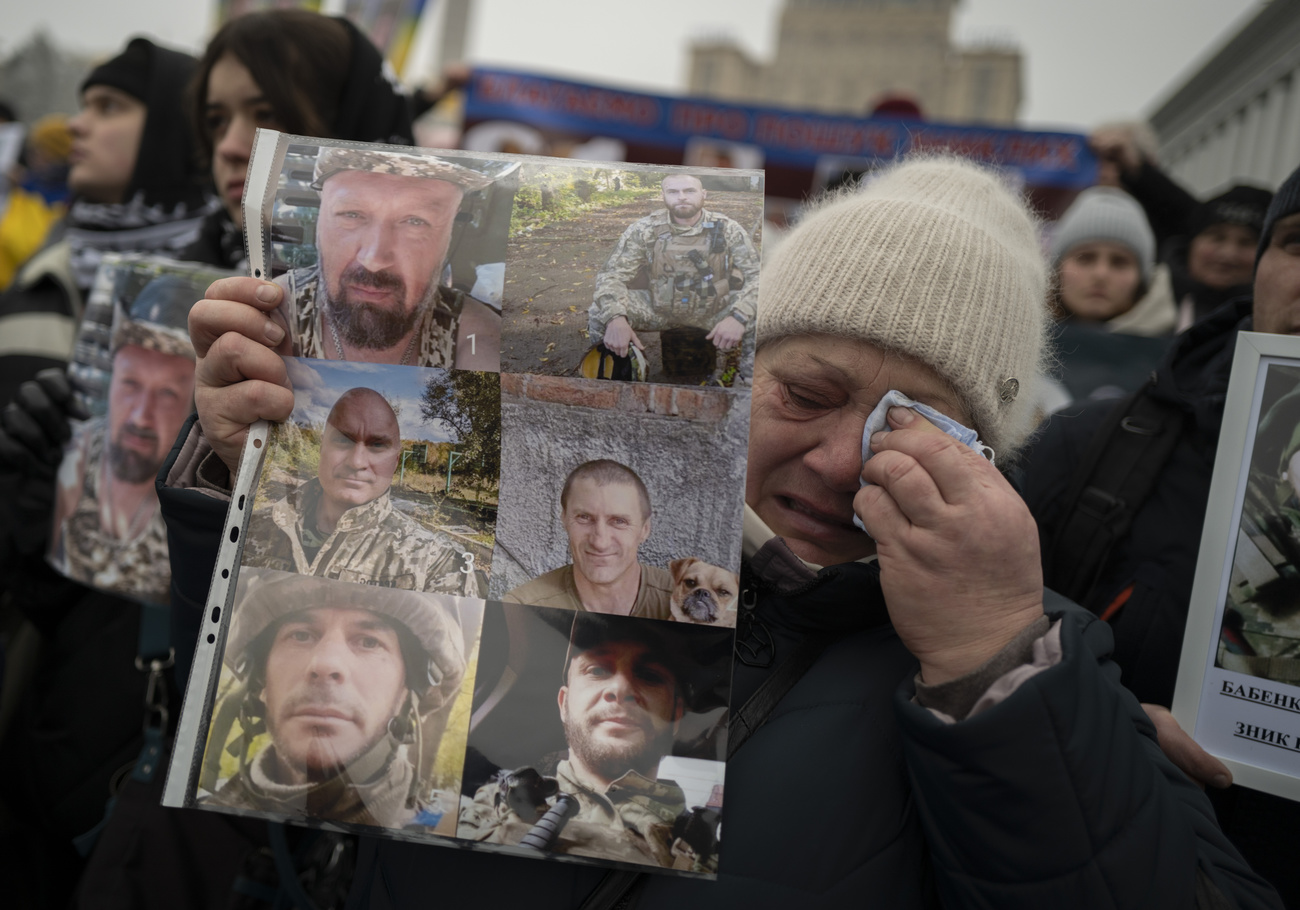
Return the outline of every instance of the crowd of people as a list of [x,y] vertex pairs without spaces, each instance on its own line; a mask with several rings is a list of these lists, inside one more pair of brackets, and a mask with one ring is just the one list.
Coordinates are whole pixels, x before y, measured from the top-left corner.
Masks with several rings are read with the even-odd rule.
[[[68,127],[67,209],[0,295],[0,850],[12,907],[408,907],[436,899],[484,907],[1282,907],[1300,903],[1300,878],[1287,849],[1300,817],[1294,802],[1233,786],[1227,768],[1195,745],[1169,714],[1237,331],[1294,334],[1300,325],[1300,168],[1276,190],[1240,185],[1198,201],[1162,171],[1140,129],[1100,128],[1092,138],[1101,174],[1053,226],[990,169],[941,154],[907,160],[807,204],[798,222],[766,256],[761,298],[713,316],[727,321],[726,346],[750,345],[753,401],[740,584],[744,611],[732,672],[726,847],[714,881],[542,862],[163,806],[149,731],[173,734],[213,576],[240,451],[256,419],[285,420],[294,408],[282,355],[288,282],[223,277],[189,311],[194,413],[161,417],[141,405],[131,435],[131,476],[155,478],[172,575],[167,644],[175,663],[142,660],[147,607],[85,585],[50,568],[57,472],[73,418],[85,418],[65,376],[101,260],[109,252],[143,252],[240,271],[246,256],[242,207],[255,129],[409,146],[416,107],[385,77],[380,52],[352,24],[303,10],[249,14],[222,26],[198,60],[141,38],[91,71]],[[311,579],[268,581],[256,594],[257,619],[231,633],[247,705],[273,719],[315,642],[362,628],[377,652],[375,718],[416,716],[466,673],[466,654],[448,643],[447,620],[421,620],[415,593],[379,587],[365,604]],[[630,682],[660,733],[687,708],[657,642],[619,622],[574,622],[558,695],[566,731],[600,698],[592,674]],[[276,523],[289,554],[265,553],[266,568],[286,566],[319,534],[334,534],[340,513],[387,502],[396,416],[377,394],[359,390],[334,406],[326,441],[380,463],[373,491],[336,493],[323,452],[309,495],[329,530]],[[621,473],[566,482],[561,518],[575,556],[564,591],[547,591],[570,609],[600,612],[573,516],[630,513],[623,611],[663,613],[668,581],[636,563],[650,500]],[[1173,422],[1167,458],[1098,557],[1094,538],[1108,529],[1081,522],[1072,491],[1115,455],[1106,445],[1125,414]],[[211,801],[245,806],[260,779],[288,790],[308,785],[278,771],[297,747],[288,733],[239,758],[239,771]],[[654,324],[606,300],[591,332],[620,352]],[[669,178],[655,225],[672,221],[670,193],[700,196],[697,178]],[[413,587],[468,594],[452,568]],[[599,763],[571,739],[565,774]],[[288,611],[281,592],[304,590],[316,609]],[[53,155],[53,127],[31,131]],[[403,795],[409,776],[375,786]]]

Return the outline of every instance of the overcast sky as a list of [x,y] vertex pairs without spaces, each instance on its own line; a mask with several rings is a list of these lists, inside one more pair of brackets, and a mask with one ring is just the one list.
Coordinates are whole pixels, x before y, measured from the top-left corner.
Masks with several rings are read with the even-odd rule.
[[[1017,43],[1026,57],[1022,121],[1027,125],[1086,129],[1108,119],[1148,113],[1204,58],[1259,10],[1259,0],[963,0],[956,19],[955,37],[958,41],[995,40]],[[781,0],[656,0],[652,3],[612,3],[608,0],[478,0],[471,23],[470,60],[669,93],[684,90],[688,41],[697,37],[729,35],[760,57],[771,54]],[[46,0],[38,2],[7,0],[0,21],[0,53],[7,53],[42,26],[58,41],[79,50],[106,52],[122,45],[131,34],[142,33],[197,51],[209,35],[213,4],[208,0]],[[327,8],[342,1],[326,0]]]

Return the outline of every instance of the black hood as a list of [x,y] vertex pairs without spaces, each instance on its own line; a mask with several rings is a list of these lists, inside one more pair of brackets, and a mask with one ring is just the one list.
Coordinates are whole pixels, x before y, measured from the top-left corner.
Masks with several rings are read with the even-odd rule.
[[133,38],[127,49],[139,54],[142,49],[149,57],[146,106],[147,114],[135,168],[127,195],[128,200],[142,192],[145,205],[170,210],[178,207],[195,212],[204,206],[209,178],[207,170],[199,165],[191,139],[188,119],[185,115],[184,93],[193,75],[196,62],[190,55],[158,46],[144,38]]

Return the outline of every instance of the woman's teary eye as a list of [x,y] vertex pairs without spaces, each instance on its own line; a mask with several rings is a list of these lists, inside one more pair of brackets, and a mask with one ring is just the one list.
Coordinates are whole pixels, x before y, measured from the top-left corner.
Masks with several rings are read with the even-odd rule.
[[824,399],[824,397],[804,387],[787,384],[784,387],[785,396],[788,403],[797,408],[805,410],[821,410],[831,406]]

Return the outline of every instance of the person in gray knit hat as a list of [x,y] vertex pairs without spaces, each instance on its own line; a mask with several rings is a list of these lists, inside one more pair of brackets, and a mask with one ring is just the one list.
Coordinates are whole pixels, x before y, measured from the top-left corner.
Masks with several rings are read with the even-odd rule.
[[[1123,191],[1108,187],[1091,187],[1080,194],[1057,223],[1052,238],[1050,256],[1057,277],[1055,302],[1060,317],[1095,323],[1109,323],[1129,313],[1143,298],[1153,279],[1155,245],[1154,236],[1139,204]],[[1159,331],[1140,334],[1158,334],[1172,329],[1175,315],[1171,294],[1166,293],[1160,299],[1164,306],[1161,312],[1166,322]]]
[[[560,864],[535,864],[384,841],[363,846],[357,906],[413,906],[436,880],[442,899],[545,908],[616,904],[631,886],[638,908],[746,907],[1131,906],[1227,905],[1277,908],[1277,901],[1219,832],[1202,793],[1163,755],[1146,714],[1114,680],[1108,637],[1093,617],[1043,590],[1034,520],[1002,474],[1034,427],[1033,401],[1045,357],[1047,268],[1030,211],[994,174],[963,161],[943,157],[910,161],[818,206],[792,230],[765,269],[758,315],[744,537],[743,603],[733,666],[723,857],[714,883],[659,875],[633,880]],[[257,281],[220,283],[194,326],[203,343],[202,441],[231,469],[250,419],[286,417],[293,400],[257,380],[273,376],[271,341],[259,336]]]
[[1049,253],[1055,280],[1049,294],[1058,323],[1059,362],[1056,389],[1043,403],[1044,411],[1055,412],[1073,401],[1121,397],[1142,385],[1167,349],[1177,318],[1169,268],[1166,264],[1154,265],[1155,238],[1140,204],[1120,189],[1098,186],[1083,190],[1054,226]]

